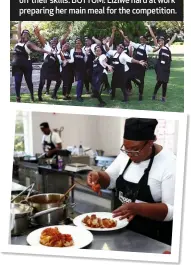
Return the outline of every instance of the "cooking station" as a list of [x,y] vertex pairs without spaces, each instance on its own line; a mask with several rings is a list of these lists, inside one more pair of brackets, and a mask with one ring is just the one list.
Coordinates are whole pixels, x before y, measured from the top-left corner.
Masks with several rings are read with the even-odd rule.
[[[50,165],[24,161],[19,161],[17,164],[19,168],[19,173],[16,179],[13,173],[12,196],[15,196],[32,184],[34,184],[31,194],[31,197],[40,195],[54,193],[63,194],[75,183],[75,188],[70,193],[68,200],[68,204],[69,206],[64,214],[63,220],[58,222],[59,225],[73,225],[73,219],[80,214],[94,212],[111,212],[113,208],[113,192],[109,190],[102,190],[102,195],[101,197],[96,194],[91,189],[87,187],[86,178],[89,171],[73,172],[66,171],[64,166],[62,170]],[[92,243],[84,248],[86,249],[120,251],[153,253],[157,253],[161,254],[165,251],[170,251],[172,247],[132,231],[127,228],[123,228],[115,231],[103,232],[99,232],[91,231],[93,235],[94,239]],[[30,222],[27,228],[20,235],[12,234],[10,243],[14,245],[27,245],[26,237],[34,230],[47,226],[48,225],[43,225],[37,222]],[[93,170],[101,170],[104,166],[102,159],[95,165],[90,165]],[[83,159],[77,162],[84,162]],[[28,192],[25,192],[25,197]],[[105,165],[107,168],[107,162]]]

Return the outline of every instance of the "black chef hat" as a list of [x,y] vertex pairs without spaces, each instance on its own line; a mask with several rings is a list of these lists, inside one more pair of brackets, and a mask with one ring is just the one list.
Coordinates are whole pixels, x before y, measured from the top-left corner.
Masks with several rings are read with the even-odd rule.
[[31,37],[29,30],[24,29],[21,34],[21,36],[25,33],[26,33],[30,36],[28,37]]
[[159,35],[158,40],[162,39],[160,40],[164,40],[166,39],[162,36],[160,36]]
[[126,119],[125,123],[124,134],[124,139],[136,141],[140,141],[155,140],[155,134],[154,134],[156,126],[158,123],[159,122],[155,119],[136,118],[128,118],[130,119]]
[[49,128],[49,124],[46,122],[44,122],[40,124],[40,128],[42,129],[47,128]]

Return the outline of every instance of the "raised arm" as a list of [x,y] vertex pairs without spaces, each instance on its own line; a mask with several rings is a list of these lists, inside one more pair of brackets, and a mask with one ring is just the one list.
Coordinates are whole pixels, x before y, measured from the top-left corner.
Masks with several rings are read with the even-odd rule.
[[46,42],[45,38],[40,34],[40,30],[38,26],[37,25],[34,29],[34,32],[36,36],[40,42],[43,48],[45,46]]
[[93,36],[92,39],[96,44],[101,45],[101,41],[97,39]]
[[155,47],[156,46],[158,46],[157,40],[155,35],[150,25],[146,24],[146,26],[147,26],[151,36],[153,39]]
[[116,28],[114,25],[112,28],[112,32],[111,37],[109,43],[109,47],[111,47],[113,45],[115,33],[116,32]]
[[119,29],[119,31],[124,40],[126,40],[128,43],[130,41],[128,37],[124,35],[124,34],[123,30]]
[[27,45],[28,48],[32,50],[37,52],[51,54],[51,53],[39,47],[33,43],[32,42],[28,42]]
[[105,47],[107,53],[109,50],[110,50],[108,45],[107,44],[105,40],[103,42],[104,47]]
[[19,21],[18,24],[17,32],[18,40],[18,42],[21,38],[21,23],[23,22]]
[[67,31],[63,36],[60,42],[61,46],[64,44],[69,35],[72,31],[72,25],[71,23],[68,27],[68,30]]
[[171,46],[174,41],[175,41],[177,37],[177,33],[176,32],[168,43],[168,46]]

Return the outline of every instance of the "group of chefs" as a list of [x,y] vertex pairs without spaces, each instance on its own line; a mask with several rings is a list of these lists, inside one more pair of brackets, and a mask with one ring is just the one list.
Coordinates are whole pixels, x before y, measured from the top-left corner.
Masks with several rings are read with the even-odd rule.
[[[31,96],[31,100],[34,101],[34,95],[32,77],[32,63],[29,55],[33,51],[39,52],[44,54],[44,61],[41,68],[38,92],[38,100],[43,102],[42,92],[46,83],[46,94],[49,94],[51,81],[56,81],[51,97],[56,100],[58,91],[62,82],[62,88],[63,100],[71,100],[71,89],[75,80],[76,84],[76,100],[83,103],[83,87],[85,86],[86,92],[99,101],[99,108],[107,105],[102,98],[102,93],[105,89],[111,96],[111,100],[116,99],[116,89],[121,89],[123,97],[122,101],[127,103],[132,92],[132,82],[138,87],[139,93],[138,100],[142,102],[143,98],[145,75],[148,64],[148,54],[152,52],[159,52],[157,63],[155,68],[157,81],[153,91],[152,100],[156,100],[156,96],[159,89],[162,85],[162,102],[166,102],[167,85],[169,81],[171,62],[171,55],[170,46],[176,38],[176,33],[167,44],[162,36],[157,39],[153,32],[151,27],[147,25],[154,42],[154,47],[148,46],[146,36],[140,36],[140,43],[135,43],[128,38],[121,29],[113,27],[111,36],[98,39],[94,37],[85,37],[84,44],[80,38],[76,38],[75,43],[75,47],[71,49],[70,45],[67,39],[72,30],[71,24],[61,40],[55,36],[51,41],[46,40],[42,35],[37,25],[34,29],[34,32],[42,47],[42,49],[30,41],[30,32],[27,30],[21,30],[21,22],[18,23],[18,42],[15,46],[12,64],[12,74],[15,78],[15,87],[17,102],[21,102],[20,92],[22,79],[24,75]],[[113,43],[117,30],[121,35],[124,41],[118,45],[115,50]],[[112,73],[111,85],[109,84],[108,77],[108,72]]]

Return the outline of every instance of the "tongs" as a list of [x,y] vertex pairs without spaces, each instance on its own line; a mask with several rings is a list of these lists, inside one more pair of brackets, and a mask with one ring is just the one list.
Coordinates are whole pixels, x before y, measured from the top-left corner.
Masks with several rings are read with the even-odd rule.
[[34,187],[35,183],[33,183],[25,189],[14,198],[11,200],[11,203],[13,203],[17,198],[23,194],[28,190],[29,190],[29,191],[24,201],[23,199],[20,203],[26,202],[32,191]]

